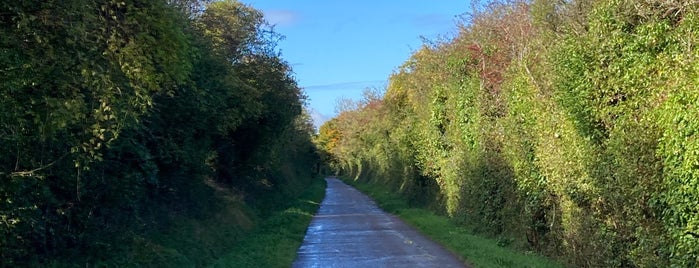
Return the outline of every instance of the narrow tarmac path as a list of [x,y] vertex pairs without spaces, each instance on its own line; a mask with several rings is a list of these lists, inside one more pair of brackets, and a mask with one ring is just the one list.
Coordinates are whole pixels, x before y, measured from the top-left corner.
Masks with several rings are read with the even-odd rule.
[[313,218],[292,267],[452,267],[465,267],[458,258],[434,242],[420,234],[395,216],[382,211],[370,198],[352,187],[335,178],[326,178],[327,184],[325,197],[317,213]]

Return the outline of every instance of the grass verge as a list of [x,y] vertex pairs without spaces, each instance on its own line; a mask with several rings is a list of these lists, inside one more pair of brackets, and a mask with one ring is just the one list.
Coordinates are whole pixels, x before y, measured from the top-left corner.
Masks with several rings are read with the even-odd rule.
[[467,261],[472,267],[563,267],[563,265],[541,256],[531,253],[524,253],[513,249],[500,246],[498,240],[486,238],[472,234],[468,229],[461,227],[452,221],[448,217],[437,215],[430,210],[418,208],[410,208],[405,200],[396,193],[381,185],[376,184],[360,183],[350,179],[343,178],[343,180],[373,198],[379,206],[388,212],[396,215],[426,235]]
[[296,256],[296,252],[303,240],[307,228],[311,220],[324,196],[324,191],[326,184],[325,180],[317,179],[312,184],[300,198],[292,202],[291,206],[285,210],[276,213],[264,221],[234,248],[226,255],[213,264],[212,267],[235,267],[239,268],[250,267],[290,267]]

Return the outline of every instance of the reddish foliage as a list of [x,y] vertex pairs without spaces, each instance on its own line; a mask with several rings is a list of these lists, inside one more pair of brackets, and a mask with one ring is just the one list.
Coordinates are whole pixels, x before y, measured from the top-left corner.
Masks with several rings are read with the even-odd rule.
[[474,61],[469,69],[477,71],[492,95],[498,95],[500,91],[500,85],[503,81],[503,74],[508,68],[513,59],[522,55],[533,32],[533,27],[529,13],[529,6],[523,3],[512,6],[498,3],[494,3],[488,7],[486,11],[477,14],[473,20],[473,24],[464,36],[460,38],[465,45],[465,49]]

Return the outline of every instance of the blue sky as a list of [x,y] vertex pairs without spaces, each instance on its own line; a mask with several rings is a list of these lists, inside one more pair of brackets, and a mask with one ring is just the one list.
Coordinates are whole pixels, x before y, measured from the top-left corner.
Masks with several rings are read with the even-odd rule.
[[421,0],[393,1],[383,0],[328,1],[294,0],[242,0],[242,2],[262,11],[269,22],[276,25],[275,31],[285,36],[278,46],[284,59],[292,66],[296,79],[309,98],[309,107],[316,111],[315,120],[320,121],[335,116],[335,104],[338,98],[359,99],[363,90],[368,87],[384,88],[391,73],[410,57],[411,53],[422,45],[421,36],[431,39],[455,34],[457,30],[456,23],[459,16],[470,9],[470,1],[458,0],[441,0],[433,1]]

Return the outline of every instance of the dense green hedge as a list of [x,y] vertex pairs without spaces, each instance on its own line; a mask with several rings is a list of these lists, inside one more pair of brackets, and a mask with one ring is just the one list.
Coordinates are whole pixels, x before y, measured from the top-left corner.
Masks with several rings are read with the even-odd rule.
[[423,46],[393,75],[383,97],[368,98],[357,104],[357,109],[345,111],[321,129],[320,145],[332,155],[336,168],[356,178],[385,183],[408,197],[429,196],[415,203],[429,206],[486,234],[511,238],[518,246],[558,257],[575,267],[695,267],[699,261],[699,127],[698,50],[695,45],[699,39],[699,5],[683,1],[542,1],[493,3],[473,13],[455,38]]
[[[0,163],[0,254],[3,266],[41,265],[54,259],[67,260],[89,266],[141,246],[153,254],[140,256],[142,263],[174,250],[150,240],[153,235],[177,227],[173,221],[203,221],[208,217],[219,217],[221,210],[243,207],[226,205],[233,197],[253,208],[254,214],[264,217],[287,198],[297,196],[310,181],[318,158],[310,139],[313,131],[309,117],[302,112],[304,97],[292,77],[290,67],[279,56],[274,43],[278,38],[262,18],[261,12],[234,0],[212,2],[188,0],[165,1],[115,0],[96,1],[68,0],[64,1],[5,1],[0,4]],[[233,196],[212,194],[226,188]]]

